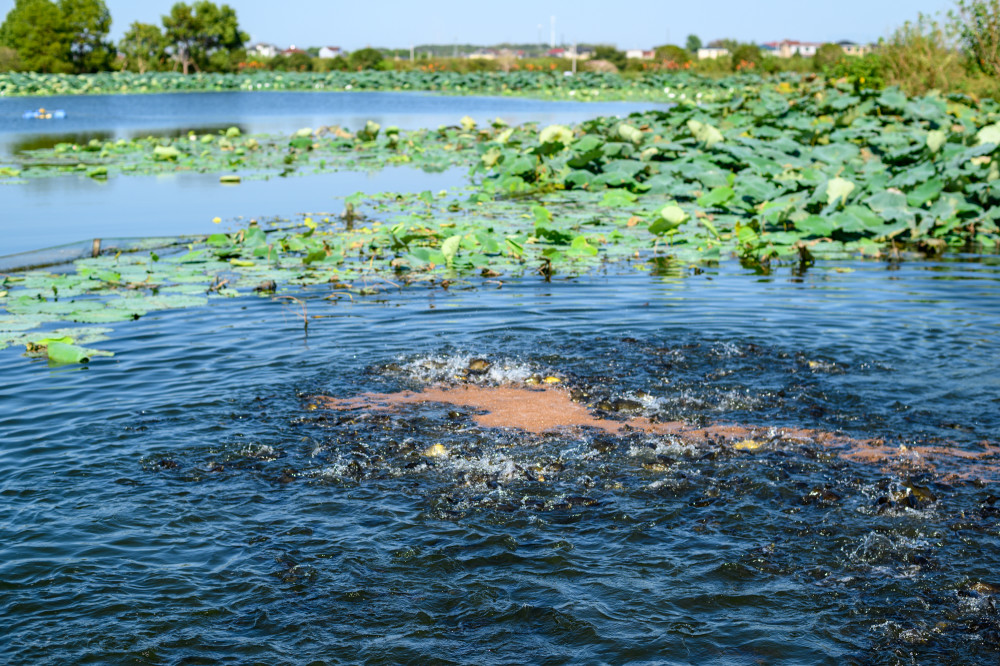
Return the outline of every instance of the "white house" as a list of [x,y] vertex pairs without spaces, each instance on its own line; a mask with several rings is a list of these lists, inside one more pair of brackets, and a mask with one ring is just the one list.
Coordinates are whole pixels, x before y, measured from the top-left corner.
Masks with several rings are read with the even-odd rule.
[[274,58],[279,52],[278,47],[272,44],[260,42],[249,45],[248,50],[249,54],[258,56],[264,58]]
[[837,43],[846,55],[851,56],[863,56],[874,51],[871,45],[858,44],[848,40],[844,40]]
[[779,42],[771,42],[764,45],[771,50],[773,55],[780,58],[790,58],[796,55],[803,57],[813,57],[822,43],[806,42],[785,39]]
[[655,58],[655,50],[633,49],[628,49],[625,54],[627,59],[650,60]]
[[498,53],[496,49],[480,48],[466,55],[466,58],[472,60],[496,60],[498,56]]
[[699,60],[710,59],[717,59],[721,57],[725,57],[730,55],[729,50],[725,48],[709,47],[699,48],[697,52],[697,56]]
[[322,46],[318,52],[318,57],[322,59],[331,59],[342,55],[341,47],[337,46]]

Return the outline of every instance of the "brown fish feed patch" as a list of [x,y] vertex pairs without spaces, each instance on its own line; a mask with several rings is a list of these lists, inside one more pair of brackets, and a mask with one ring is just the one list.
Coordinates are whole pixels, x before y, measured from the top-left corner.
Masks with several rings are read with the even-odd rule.
[[830,443],[850,441],[832,433],[794,428],[775,429],[753,428],[736,425],[716,424],[705,427],[693,427],[681,421],[657,422],[641,417],[620,421],[596,418],[583,404],[572,401],[567,390],[553,387],[531,388],[526,387],[462,385],[453,387],[429,387],[419,392],[405,391],[394,393],[368,393],[349,398],[316,397],[318,404],[329,409],[343,410],[390,411],[404,405],[435,403],[471,409],[480,412],[471,417],[480,426],[486,428],[511,428],[534,434],[589,428],[616,435],[638,432],[673,436],[689,442],[749,440],[755,437],[777,437],[783,440]]
[[880,466],[886,471],[924,471],[941,473],[949,480],[1000,480],[1000,447],[984,441],[982,451],[971,451],[945,446],[889,446],[880,440],[857,440],[825,431],[796,428],[767,428],[728,424],[715,424],[705,427],[695,427],[681,421],[654,422],[643,416],[620,421],[597,418],[583,405],[572,400],[567,390],[556,387],[495,386],[460,385],[456,386],[432,386],[420,391],[405,391],[394,393],[366,393],[350,398],[316,397],[317,406],[342,411],[395,411],[404,406],[427,404],[442,404],[476,411],[472,418],[480,427],[514,429],[537,435],[586,429],[598,430],[613,435],[624,435],[637,432],[670,436],[691,444],[733,444],[736,448],[752,451],[762,447],[762,440],[804,444],[814,443],[839,449],[838,457],[855,462]]

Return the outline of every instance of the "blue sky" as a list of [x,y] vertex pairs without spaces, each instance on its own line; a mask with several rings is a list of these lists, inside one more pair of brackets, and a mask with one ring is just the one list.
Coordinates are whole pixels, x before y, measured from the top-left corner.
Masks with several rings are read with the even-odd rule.
[[[758,42],[787,38],[811,41],[874,41],[916,14],[948,11],[954,4],[953,0],[719,0],[652,0],[627,2],[602,0],[495,0],[489,3],[472,0],[285,0],[230,0],[251,40],[298,46],[336,45],[351,50],[369,45],[400,47],[424,43],[472,43],[523,42],[550,41],[550,16],[556,16],[556,40],[615,43],[619,48],[646,48],[665,43],[683,43],[687,34],[697,34],[705,41],[726,37]],[[112,37],[117,40],[133,20],[159,24],[160,17],[174,3],[170,0],[105,0],[113,16]],[[14,0],[0,0],[0,13],[5,14],[14,4]]]

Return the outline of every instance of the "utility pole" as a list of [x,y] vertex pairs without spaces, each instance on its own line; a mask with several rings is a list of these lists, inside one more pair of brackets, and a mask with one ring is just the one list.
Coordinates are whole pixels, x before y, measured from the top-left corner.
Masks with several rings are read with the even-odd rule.
[[578,52],[577,45],[578,44],[574,43],[572,49],[573,49],[572,54],[572,73],[575,75],[577,71],[577,64]]
[[410,51],[410,59],[411,63],[415,61],[415,48],[413,44],[411,44]]

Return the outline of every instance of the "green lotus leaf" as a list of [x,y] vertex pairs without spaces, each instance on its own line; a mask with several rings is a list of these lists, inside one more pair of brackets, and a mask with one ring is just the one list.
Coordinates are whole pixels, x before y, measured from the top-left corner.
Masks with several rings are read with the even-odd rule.
[[623,189],[615,189],[606,191],[600,203],[601,206],[618,207],[628,207],[635,203],[638,198],[635,194]]
[[581,235],[573,239],[567,254],[578,256],[596,256],[598,253],[598,248],[590,244],[585,236]]
[[733,189],[729,187],[718,187],[713,189],[698,199],[698,204],[705,208],[710,208],[722,206],[728,202],[734,197],[735,193]]

